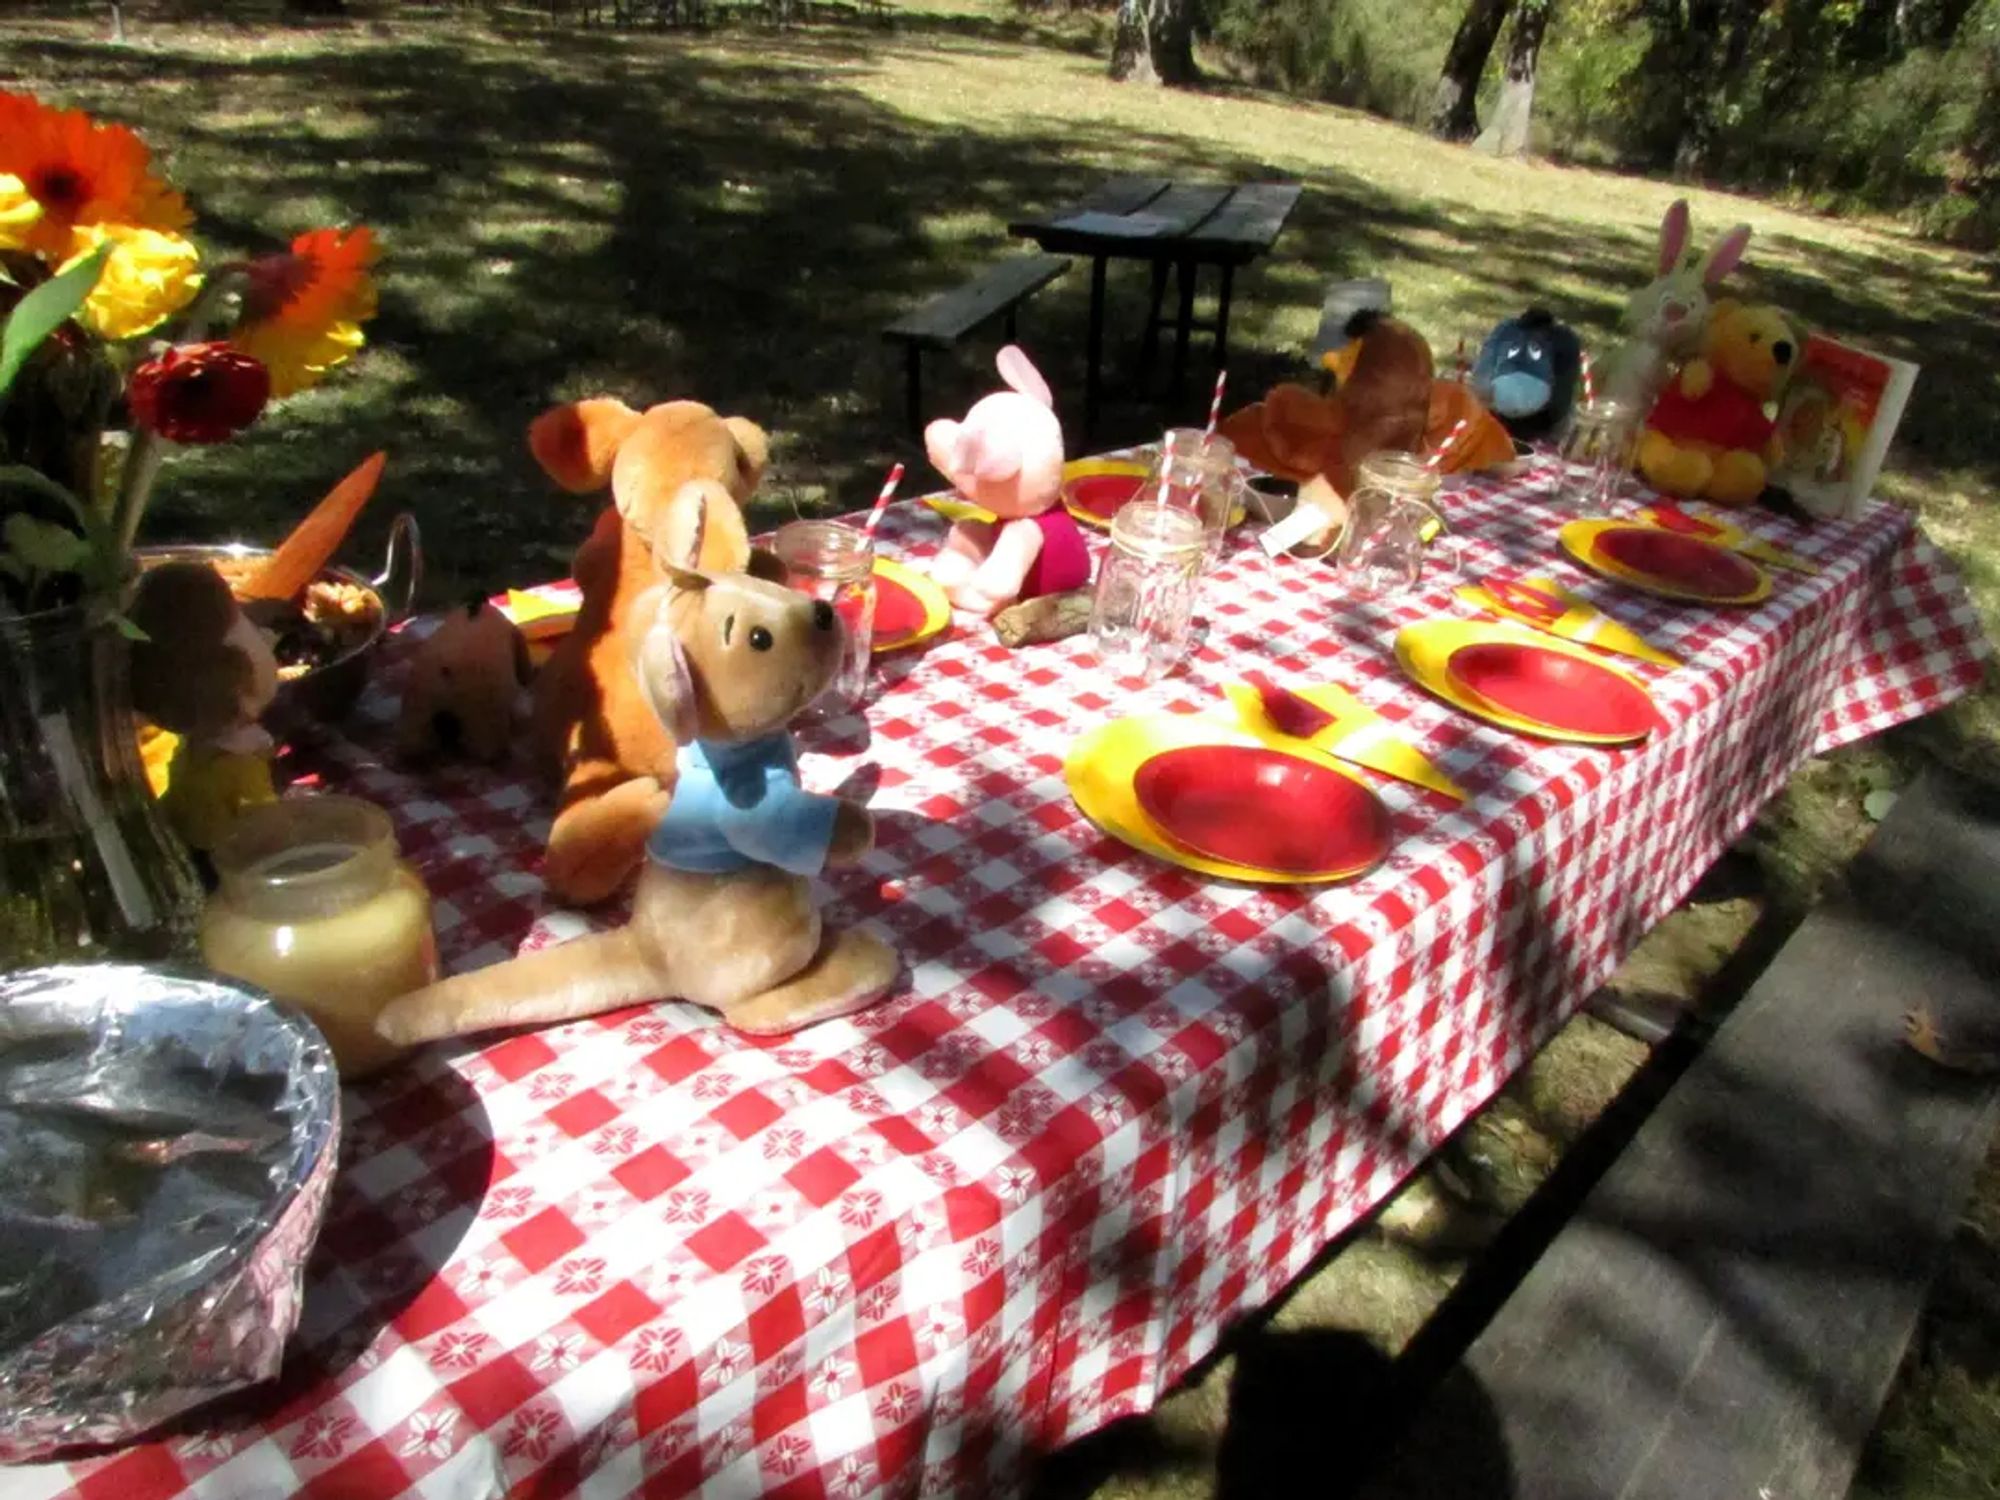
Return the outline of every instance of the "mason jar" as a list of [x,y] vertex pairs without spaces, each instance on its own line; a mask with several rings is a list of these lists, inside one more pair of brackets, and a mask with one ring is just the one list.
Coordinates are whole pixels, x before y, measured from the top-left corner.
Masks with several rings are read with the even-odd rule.
[[390,818],[373,804],[343,795],[317,795],[250,807],[238,816],[211,855],[220,884],[204,910],[200,939],[203,960],[215,972],[245,981],[302,1010],[326,1036],[344,1079],[358,1078],[391,1062],[401,1050],[375,1034],[374,1021],[389,1001],[436,981],[438,962],[429,895],[420,877],[400,859]]
[[1578,403],[1560,452],[1566,466],[1560,477],[1560,494],[1565,501],[1585,509],[1603,508],[1621,492],[1625,475],[1633,468],[1640,434],[1639,407],[1608,398]]
[[1411,590],[1420,578],[1425,547],[1445,527],[1435,502],[1442,484],[1438,473],[1411,454],[1384,451],[1361,463],[1353,493],[1347,498],[1348,512],[1335,552],[1335,562],[1351,592],[1364,598]]
[[1149,682],[1164,674],[1186,654],[1192,639],[1195,600],[1204,557],[1204,530],[1199,516],[1190,509],[1142,496],[1119,509],[1112,523],[1109,548],[1100,563],[1090,626],[1099,657],[1118,677]]
[[870,661],[876,594],[873,571],[874,561],[871,537],[857,527],[830,520],[796,520],[781,527],[774,538],[773,549],[786,571],[788,586],[813,598],[829,601],[843,624],[845,640],[841,664],[829,686],[800,717],[809,720],[838,716],[857,707],[864,698]]
[[1238,465],[1235,450],[1227,439],[1190,428],[1169,431],[1138,494],[1141,498],[1165,496],[1168,502],[1193,510],[1201,519],[1204,535],[1204,559],[1210,565],[1220,557],[1234,513],[1242,505],[1246,484]]

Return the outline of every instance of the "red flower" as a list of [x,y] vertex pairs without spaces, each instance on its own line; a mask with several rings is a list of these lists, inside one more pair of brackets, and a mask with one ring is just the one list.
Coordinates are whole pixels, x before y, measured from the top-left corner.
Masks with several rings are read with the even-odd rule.
[[136,422],[170,441],[187,444],[222,443],[254,421],[270,397],[270,374],[261,362],[220,341],[174,347],[134,370],[127,395]]

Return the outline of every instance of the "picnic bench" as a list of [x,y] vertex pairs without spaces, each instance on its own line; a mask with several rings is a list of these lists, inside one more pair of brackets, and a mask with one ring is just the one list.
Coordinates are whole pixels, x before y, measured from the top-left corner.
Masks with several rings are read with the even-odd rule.
[[1057,255],[1036,254],[1013,257],[995,263],[965,284],[931,298],[882,330],[884,340],[904,345],[906,416],[913,433],[922,431],[921,358],[923,350],[950,350],[961,338],[997,318],[1003,318],[1008,342],[1017,338],[1017,314],[1020,306],[1068,269],[1068,259]]
[[[2000,959],[2000,808],[1935,772],[1900,800],[1849,874],[1847,893],[1809,916],[1665,1096],[1465,1353],[1458,1372],[1482,1393],[1515,1494],[1549,1500],[1617,1495],[1635,1500],[1844,1497],[1993,1132],[1999,1098],[1991,1082],[1950,1075],[1899,1044],[1899,1014],[1920,996],[1955,1007],[2000,1005],[1989,980]],[[1469,1472],[1460,1443],[1461,1398],[1427,1404],[1359,1493],[1372,1497],[1471,1493],[1434,1471]]]
[[[1240,185],[1177,183],[1163,177],[1114,178],[1072,204],[1009,224],[1009,234],[1034,240],[1047,253],[1089,255],[1093,261],[1088,335],[1085,428],[1093,430],[1101,400],[1103,327],[1108,259],[1121,258],[1147,261],[1151,272],[1149,314],[1143,341],[1142,365],[1149,371],[1156,357],[1168,271],[1175,272],[1177,292],[1173,386],[1183,385],[1190,337],[1195,330],[1213,333],[1215,366],[1226,365],[1234,271],[1270,251],[1303,191],[1297,184],[1263,183]],[[1204,265],[1218,268],[1217,312],[1212,322],[1196,323],[1194,312],[1197,273]]]

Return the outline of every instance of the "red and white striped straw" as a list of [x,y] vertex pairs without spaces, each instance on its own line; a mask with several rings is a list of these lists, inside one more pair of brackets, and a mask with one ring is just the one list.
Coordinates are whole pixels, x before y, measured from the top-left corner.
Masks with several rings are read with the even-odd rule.
[[1423,463],[1426,468],[1437,469],[1449,455],[1460,437],[1469,425],[1467,419],[1460,419],[1454,425],[1439,448]]
[[1584,351],[1581,356],[1581,379],[1583,398],[1586,405],[1594,404],[1595,400],[1592,364],[1588,351]]
[[865,535],[872,539],[888,506],[893,499],[904,473],[904,465],[899,461],[891,469],[864,523],[863,530]]
[[1170,482],[1174,452],[1174,434],[1170,431],[1163,436],[1160,460],[1160,481],[1157,501],[1162,506],[1169,504],[1170,490]]
[[1207,426],[1205,430],[1205,441],[1214,437],[1217,429],[1227,381],[1227,368],[1218,371],[1208,416]]

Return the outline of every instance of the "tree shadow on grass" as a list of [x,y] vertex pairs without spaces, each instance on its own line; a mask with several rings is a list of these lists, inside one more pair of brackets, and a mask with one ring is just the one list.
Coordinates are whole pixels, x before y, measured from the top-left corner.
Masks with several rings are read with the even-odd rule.
[[[785,31],[751,49],[700,49],[681,36],[398,26],[386,36],[364,27],[300,32],[226,56],[169,31],[143,51],[56,37],[23,49],[30,77],[61,79],[60,94],[140,126],[196,201],[203,234],[230,251],[264,246],[314,222],[365,221],[381,236],[383,297],[368,357],[292,410],[221,450],[183,455],[148,527],[156,537],[277,536],[360,453],[387,446],[390,478],[353,544],[371,551],[393,509],[416,510],[431,549],[434,594],[560,573],[592,507],[554,494],[524,453],[525,424],[551,401],[607,390],[639,403],[688,394],[765,422],[776,434],[776,459],[759,520],[863,504],[890,460],[923,460],[901,424],[897,361],[878,334],[902,309],[1021,246],[1004,235],[1007,221],[1078,196],[1114,168],[1232,181],[1278,176],[1268,164],[1175,135],[1045,121],[1005,130],[926,124],[863,96],[834,71],[871,51],[859,27]],[[1237,279],[1235,385],[1244,398],[1304,367],[1302,344],[1273,330],[1310,323],[1324,283],[1395,259],[1448,268],[1480,258],[1491,320],[1531,295],[1552,256],[1595,279],[1630,261],[1624,239],[1383,193],[1333,171],[1311,175],[1299,213],[1273,255]],[[1088,276],[1084,263],[1024,312],[1024,336],[1060,391],[1076,445]],[[1206,408],[1209,365],[1200,339],[1180,393],[1113,397],[1094,446],[1143,439]],[[1110,379],[1129,382],[1149,287],[1143,265],[1114,263],[1110,280]],[[989,386],[993,334],[926,365],[928,412],[949,412]],[[891,46],[931,45],[900,33]]]

